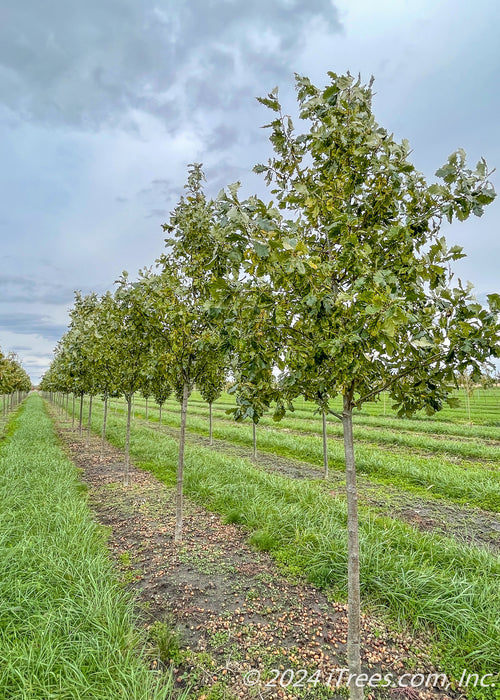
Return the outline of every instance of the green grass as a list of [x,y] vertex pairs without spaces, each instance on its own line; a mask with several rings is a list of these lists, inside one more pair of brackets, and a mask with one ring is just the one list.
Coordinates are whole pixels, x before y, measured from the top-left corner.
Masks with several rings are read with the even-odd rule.
[[[464,439],[454,435],[448,439],[401,429],[394,429],[389,418],[383,426],[374,427],[365,425],[355,425],[354,430],[355,440],[375,444],[375,445],[415,449],[428,453],[441,453],[445,456],[457,457],[461,459],[484,460],[496,464],[500,464],[500,444],[486,444],[477,440]],[[317,415],[310,418],[299,418],[289,417],[277,424],[271,417],[265,416],[259,421],[259,427],[268,427],[279,430],[283,428],[298,433],[321,434],[321,417]],[[327,424],[327,432],[330,437],[342,438],[343,430],[341,422],[334,418],[329,418]],[[209,411],[205,405],[193,404],[189,409],[189,415],[207,419]],[[213,419],[234,423],[232,417],[228,416],[223,408],[213,408]],[[165,406],[165,410],[178,413],[178,405],[170,402]],[[145,416],[145,408],[141,405],[136,407],[136,415]],[[496,432],[500,441],[500,430]]]
[[41,397],[31,396],[9,424],[9,436],[0,449],[0,653],[0,694],[3,700],[109,700],[119,698],[126,700],[158,700],[171,697],[171,679],[165,677],[160,686],[157,677],[146,666],[141,657],[143,639],[136,628],[131,599],[118,582],[107,554],[103,532],[92,519],[75,466],[69,461],[58,444],[51,421],[46,414]]
[[[442,456],[424,456],[398,450],[394,452],[372,445],[355,442],[357,471],[376,482],[396,486],[427,497],[443,498],[455,503],[471,505],[496,512],[500,512],[500,471],[488,468],[483,464],[463,461],[457,463],[447,460]],[[320,436],[289,433],[277,427],[274,431],[270,429],[258,430],[257,444],[260,451],[301,460],[321,469],[323,463],[322,440]],[[252,443],[252,431],[249,423],[237,424],[233,422],[213,420],[213,436],[232,443],[250,447]],[[329,468],[344,472],[343,444],[338,440],[329,440]],[[208,435],[208,424],[206,419],[188,414],[187,431],[202,435]],[[179,410],[172,411],[164,409],[161,422],[170,426],[180,427]]]
[[[425,434],[446,435],[459,438],[479,438],[500,441],[500,387],[488,391],[472,398],[472,423],[468,422],[463,406],[455,409],[445,409],[431,416],[421,413],[415,415],[412,419],[398,418],[391,409],[388,400],[386,404],[387,410],[384,414],[382,401],[366,404],[361,411],[355,411],[353,417],[354,425],[385,428],[392,430],[414,431]],[[317,424],[319,420],[317,408],[313,403],[299,399],[294,402],[295,411],[288,414],[279,424],[289,428],[289,422],[298,419],[312,421]],[[214,403],[214,410],[224,411],[235,406],[234,396],[223,393],[219,400]],[[206,404],[198,392],[194,391],[189,400],[189,409],[206,408]],[[133,400],[136,407],[144,408],[145,400],[137,395]],[[148,403],[153,414],[158,411],[151,398]],[[332,409],[341,410],[340,402],[332,402]],[[165,405],[171,408],[177,404],[172,398]],[[123,399],[113,399],[113,404],[123,405]],[[463,391],[457,395],[463,400]]]
[[[429,629],[429,638],[444,646],[440,663],[450,673],[460,674],[463,668],[489,673],[496,669],[500,655],[500,561],[491,554],[436,534],[420,532],[399,521],[365,515],[361,516],[361,582],[364,602],[391,612],[393,618],[420,630]],[[254,542],[260,543],[291,571],[304,572],[315,584],[332,587],[340,596],[345,595],[347,561],[346,532],[346,506],[343,498],[329,496],[314,482],[296,481],[258,470],[249,461],[228,456],[210,449],[188,445],[186,452],[185,491],[191,498],[237,522],[244,524],[252,534]],[[176,441],[158,431],[152,430],[141,422],[133,424],[131,434],[131,453],[138,464],[150,470],[167,485],[174,483],[178,449]],[[116,446],[123,448],[125,420],[121,415],[110,415],[108,439]],[[102,411],[97,407],[92,428],[99,430]]]
[[[500,387],[484,390],[476,390],[471,399],[471,419],[473,423],[487,426],[489,425],[500,427]],[[459,399],[460,405],[456,408],[445,407],[439,412],[431,416],[426,415],[423,411],[416,414],[414,419],[420,423],[441,423],[448,422],[468,424],[468,415],[466,409],[464,391],[460,390],[454,394]],[[390,400],[387,395],[385,402],[382,395],[380,400],[364,404],[361,411],[355,412],[359,418],[378,417],[385,419],[396,418],[396,413],[392,410]],[[302,397],[293,402],[297,411],[313,412],[316,408],[314,403],[305,401]],[[220,405],[224,404],[228,407],[235,404],[235,397],[224,392],[217,403]],[[342,401],[339,397],[331,402],[331,409],[341,411]],[[193,392],[190,402],[201,401],[201,395],[197,392]]]

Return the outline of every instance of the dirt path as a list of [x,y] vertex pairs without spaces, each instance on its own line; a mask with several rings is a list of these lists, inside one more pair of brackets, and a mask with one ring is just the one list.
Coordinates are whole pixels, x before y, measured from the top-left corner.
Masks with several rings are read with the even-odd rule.
[[[219,517],[185,500],[184,544],[177,548],[172,541],[175,517],[173,490],[162,484],[150,473],[131,467],[129,488],[121,485],[123,454],[108,445],[102,462],[99,458],[98,438],[93,436],[87,449],[67,422],[58,421],[58,431],[73,460],[82,471],[82,478],[89,488],[90,503],[99,522],[109,528],[109,546],[128,586],[138,596],[142,618],[150,630],[152,643],[151,664],[158,669],[174,666],[178,687],[191,686],[193,700],[228,700],[232,698],[259,698],[289,700],[320,700],[328,698],[345,698],[346,688],[336,687],[338,670],[346,665],[345,647],[347,631],[346,606],[332,600],[324,593],[300,581],[289,582],[269,556],[250,547],[244,529],[223,522]],[[363,615],[363,668],[369,674],[431,673],[435,671],[429,659],[425,639],[392,631],[380,620]],[[372,689],[368,698],[442,698],[459,698],[456,693],[434,689],[416,691],[410,688]],[[280,687],[279,679],[286,669],[292,669],[294,686]],[[261,680],[255,685],[245,685],[245,673],[260,670]],[[177,628],[175,637],[169,633],[165,621]],[[291,680],[292,671],[282,677],[284,685]]]
[[[431,498],[427,499],[413,493],[387,485],[376,483],[358,474],[359,501],[361,505],[367,506],[377,514],[402,520],[423,531],[436,531],[471,545],[484,547],[493,552],[500,553],[500,515],[471,506],[463,506],[448,503],[442,499]],[[321,470],[301,461],[259,451],[256,466],[295,479],[321,479]],[[223,453],[251,459],[251,448],[234,444],[227,441],[214,439],[214,448]],[[343,493],[345,481],[343,473],[335,470],[330,470],[329,478],[324,487],[336,493]],[[209,447],[209,441],[207,437],[187,432],[187,441],[193,444]],[[168,426],[161,426],[161,430],[177,438],[179,429]]]

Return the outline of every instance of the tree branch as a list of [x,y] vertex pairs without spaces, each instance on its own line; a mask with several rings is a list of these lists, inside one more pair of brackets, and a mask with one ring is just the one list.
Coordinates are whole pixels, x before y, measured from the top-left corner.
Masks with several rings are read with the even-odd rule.
[[[389,388],[395,382],[413,372],[417,366],[416,364],[395,375],[381,387],[373,390],[354,403],[356,407],[365,402],[372,397]],[[445,353],[440,353],[433,356],[423,363],[421,362],[418,364],[426,366],[437,360],[444,358]],[[449,354],[450,350],[449,348],[445,354]]]

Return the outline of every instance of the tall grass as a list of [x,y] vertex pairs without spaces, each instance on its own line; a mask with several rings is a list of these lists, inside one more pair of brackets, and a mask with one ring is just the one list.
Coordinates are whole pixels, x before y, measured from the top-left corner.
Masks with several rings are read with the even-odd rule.
[[[486,468],[482,465],[469,462],[457,463],[446,460],[442,457],[426,456],[410,453],[393,452],[357,442],[355,448],[358,473],[366,475],[373,481],[412,490],[426,496],[442,498],[461,504],[468,504],[496,512],[500,512],[500,471]],[[312,435],[298,435],[278,429],[259,430],[258,435],[258,447],[260,451],[301,460],[321,469],[323,462],[321,437]],[[252,443],[252,430],[248,424],[239,424],[215,420],[213,426],[213,436],[232,443],[250,447]],[[343,445],[338,441],[330,440],[328,446],[331,469],[344,471],[344,460]],[[208,436],[208,421],[190,414],[187,427],[188,431]],[[164,410],[162,420],[167,425],[179,428],[180,420],[178,412]]]
[[[475,391],[471,399],[471,420],[475,423],[500,427],[500,386],[486,390],[480,389]],[[429,423],[450,421],[465,424],[469,423],[464,391],[460,390],[455,392],[454,396],[459,399],[459,406],[455,408],[445,407],[439,413],[429,416],[422,411],[416,414],[416,420],[422,423]],[[364,404],[361,411],[357,411],[357,416],[369,416],[387,418],[395,417],[396,413],[392,410],[390,397],[382,395],[378,401]],[[302,397],[293,402],[297,410],[311,412],[315,410],[315,403],[305,401]],[[235,400],[233,395],[223,394],[217,403],[221,404],[234,405]],[[332,409],[339,411],[342,407],[342,397],[338,397],[331,402]],[[192,401],[201,400],[199,392],[193,392]]]
[[[370,410],[354,411],[353,419],[354,425],[386,428],[390,430],[401,430],[428,434],[443,435],[461,438],[472,438],[489,439],[500,441],[500,388],[493,390],[492,403],[490,412],[492,419],[489,424],[477,420],[472,424],[465,419],[460,409],[443,410],[430,417],[423,414],[418,414],[411,419],[405,418],[397,418],[396,414],[389,408],[385,415],[380,409],[381,403],[369,404]],[[312,403],[299,399],[295,404],[295,411],[289,414],[278,424],[289,428],[289,422],[298,419],[318,423],[317,407]],[[225,411],[235,406],[234,396],[223,394],[218,401],[213,404],[214,408]],[[193,393],[189,401],[189,410],[198,406],[207,406],[197,391]],[[134,398],[136,407],[144,407],[144,400],[139,397]],[[171,398],[165,405],[170,408],[174,406],[176,402]],[[154,404],[150,401],[149,406],[155,411]],[[118,398],[118,406],[124,400]],[[332,408],[341,409],[335,403]],[[483,415],[478,408],[477,416]]]
[[171,697],[171,681],[160,682],[140,658],[141,636],[135,628],[132,601],[116,580],[106,549],[102,531],[92,520],[75,467],[62,452],[40,397],[31,395],[10,426],[11,434],[0,449],[0,646],[0,696],[6,700],[109,700],[119,698],[126,700],[158,700]]
[[[364,515],[361,519],[361,578],[364,601],[391,611],[392,616],[416,628],[429,630],[430,637],[444,645],[444,664],[449,672],[461,673],[463,668],[491,673],[497,666],[500,655],[500,562],[495,556],[436,534],[422,533],[399,521]],[[185,489],[187,494],[207,507],[224,514],[230,521],[243,523],[252,532],[254,542],[272,551],[275,557],[293,570],[303,572],[316,584],[333,587],[341,596],[345,594],[347,565],[346,526],[346,508],[344,499],[327,495],[313,482],[290,480],[255,468],[249,461],[228,456],[209,449],[189,445],[186,452]],[[152,431],[143,423],[132,426],[131,453],[139,465],[150,470],[165,483],[174,483],[177,455],[177,442],[159,431]],[[124,419],[114,415],[110,418],[108,438],[121,449],[124,444]],[[95,416],[94,428],[98,430],[100,415]]]
[[[477,440],[469,440],[459,439],[455,436],[451,439],[445,439],[426,434],[420,434],[413,431],[405,431],[399,428],[394,430],[389,421],[383,426],[376,426],[355,425],[354,430],[355,440],[383,446],[387,445],[422,450],[426,452],[441,453],[463,459],[475,459],[486,460],[500,464],[500,428],[498,432],[499,444],[486,444]],[[283,428],[298,433],[321,434],[320,416],[316,415],[313,420],[288,417],[282,422],[277,424],[271,417],[265,416],[259,421],[259,426],[268,427],[279,430]],[[341,438],[343,434],[342,424],[336,419],[331,419],[327,424],[327,434],[333,437]],[[206,405],[194,404],[189,409],[190,416],[208,417],[208,409]],[[221,408],[216,408],[211,411],[215,420],[230,422],[234,420]],[[164,410],[179,412],[175,404],[167,403]],[[136,414],[144,416],[145,412],[142,406],[138,406]]]

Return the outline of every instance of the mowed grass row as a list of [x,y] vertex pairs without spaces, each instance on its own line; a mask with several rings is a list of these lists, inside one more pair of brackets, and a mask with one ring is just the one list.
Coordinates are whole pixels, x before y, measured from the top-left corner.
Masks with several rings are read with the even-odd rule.
[[[363,515],[361,519],[361,581],[364,602],[389,610],[392,617],[419,630],[428,630],[431,638],[442,646],[439,667],[459,675],[464,667],[489,673],[498,671],[500,652],[500,560],[489,553],[432,533],[422,533],[399,521]],[[206,448],[186,445],[185,494],[209,508],[225,515],[228,521],[242,523],[251,531],[253,542],[262,548],[271,551],[278,560],[297,573],[306,574],[315,584],[331,587],[343,597],[346,592],[347,558],[345,499],[325,494],[316,482],[293,480],[260,470],[244,459],[240,459]],[[161,480],[170,485],[174,484],[178,452],[177,441],[140,421],[133,424],[131,431],[131,453],[137,464],[151,471]],[[108,438],[116,447],[123,448],[125,440],[125,417],[110,414]],[[100,432],[102,409],[97,405],[92,422],[93,431]]]
[[[355,439],[364,442],[368,442],[376,445],[416,449],[427,452],[440,453],[463,459],[488,461],[500,466],[500,442],[496,445],[484,443],[477,439],[475,441],[435,438],[429,435],[407,432],[391,429],[390,426],[374,428],[358,425],[354,425],[354,431]],[[268,416],[261,418],[258,425],[275,429],[284,429],[298,433],[320,434],[322,430],[321,421],[321,416],[316,415],[315,420],[307,419],[290,418],[278,423]],[[332,417],[327,420],[327,435],[341,439],[343,435],[343,429],[339,420]],[[209,410],[206,404],[193,404],[189,406],[189,414],[208,418]],[[213,418],[234,422],[231,416],[227,414],[225,409],[213,406],[212,411]],[[143,402],[136,404],[136,414],[145,415],[145,406]],[[178,411],[178,404],[169,402],[164,405],[170,411]],[[497,435],[500,439],[500,428]]]
[[[486,389],[476,389],[470,398],[471,420],[477,423],[500,426],[500,387]],[[465,391],[455,391],[454,396],[459,399],[459,407],[453,408],[446,405],[439,413],[429,416],[423,411],[416,414],[419,421],[428,422],[438,421],[469,422]],[[387,394],[385,401],[383,394],[379,401],[364,404],[360,413],[373,416],[392,416],[396,415],[392,408],[392,402]],[[313,403],[299,399],[296,404],[298,408],[313,408]],[[341,399],[337,399],[332,402],[332,409],[341,410],[342,404]]]
[[[471,421],[479,426],[489,427],[488,425],[500,428],[500,387],[485,390],[481,389],[475,392],[471,398]],[[432,430],[432,424],[441,424],[450,422],[468,427],[469,421],[465,393],[461,390],[455,393],[455,397],[459,399],[460,405],[456,408],[445,407],[437,413],[429,416],[423,411],[418,412],[412,420],[424,425],[429,423]],[[355,417],[360,419],[375,418],[387,419],[396,418],[396,414],[391,407],[391,402],[388,396],[384,402],[383,395],[380,400],[364,404],[361,411],[355,411]],[[296,412],[312,413],[317,409],[314,403],[306,401],[302,398],[298,398],[294,403]],[[228,407],[235,404],[235,399],[233,395],[224,393],[217,403],[224,403]],[[331,409],[341,412],[342,406],[341,398],[337,398],[331,402]],[[195,391],[189,401],[201,400],[201,395]]]
[[[482,463],[458,463],[447,461],[442,457],[424,456],[410,453],[393,452],[370,445],[365,445],[361,442],[355,444],[356,461],[358,472],[379,483],[388,484],[429,497],[443,498],[456,503],[472,505],[495,512],[500,512],[500,471],[486,468]],[[258,449],[264,452],[301,460],[321,469],[323,463],[322,440],[320,436],[292,434],[278,428],[259,430],[257,439]],[[252,429],[248,422],[238,424],[233,422],[213,420],[213,437],[233,443],[250,447],[252,443]],[[342,442],[329,440],[329,461],[331,469],[344,471],[344,450]],[[206,436],[208,432],[208,420],[188,413],[187,431]],[[180,426],[180,415],[178,410],[163,409],[162,422],[176,428]],[[121,416],[123,409],[120,405],[119,410]],[[149,414],[149,418],[158,418]]]
[[9,436],[0,449],[0,661],[0,694],[2,699],[29,700],[107,700],[118,698],[126,700],[158,700],[172,697],[167,682],[158,688],[158,680],[137,653],[143,643],[135,629],[131,600],[117,581],[106,550],[103,532],[92,520],[75,467],[66,457],[59,446],[52,425],[39,396],[32,395],[8,426]]
[[[381,428],[386,430],[440,437],[449,437],[453,439],[466,441],[479,439],[500,442],[500,388],[496,396],[494,419],[492,425],[476,424],[468,423],[456,416],[454,420],[440,420],[441,412],[432,417],[397,418],[394,413],[369,415],[363,412],[355,412],[353,416],[353,426],[373,429]],[[305,424],[311,424],[316,427],[321,421],[315,405],[299,400],[296,404],[294,412],[290,412],[277,424],[284,427],[289,428],[294,421],[299,420]],[[228,394],[223,394],[220,399],[213,404],[214,411],[218,410],[224,413],[235,406],[234,397]],[[194,391],[188,402],[189,409],[206,408],[207,404],[203,401],[198,392]],[[136,394],[133,402],[136,407],[145,407],[145,400]],[[177,402],[171,397],[164,406],[173,407]],[[123,399],[112,399],[113,405],[123,405]],[[154,410],[158,410],[151,398],[147,405]],[[328,418],[334,426],[334,417]],[[270,414],[266,418],[274,423]]]

